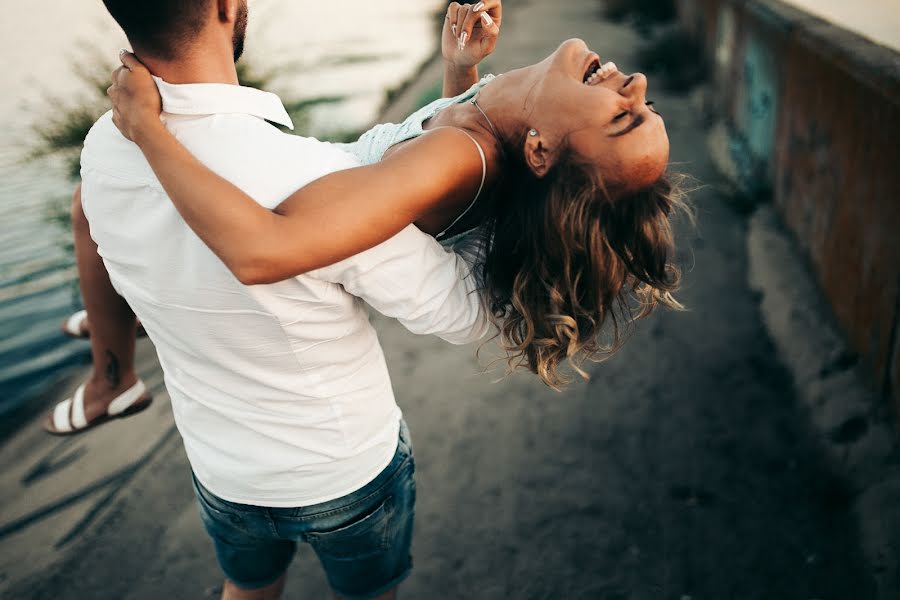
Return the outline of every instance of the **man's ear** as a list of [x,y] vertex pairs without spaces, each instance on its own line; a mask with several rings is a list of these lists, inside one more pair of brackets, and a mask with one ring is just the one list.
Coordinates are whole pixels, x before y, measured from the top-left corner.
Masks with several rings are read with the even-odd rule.
[[237,17],[237,12],[238,0],[217,0],[217,9],[220,22],[227,23],[235,21]]
[[545,146],[542,136],[538,133],[537,135],[528,135],[525,142],[524,155],[525,160],[532,172],[539,178],[543,178],[553,166],[553,156],[549,149]]

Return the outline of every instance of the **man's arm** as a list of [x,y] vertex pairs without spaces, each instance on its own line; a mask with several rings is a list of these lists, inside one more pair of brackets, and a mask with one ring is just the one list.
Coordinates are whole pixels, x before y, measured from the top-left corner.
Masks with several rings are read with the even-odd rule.
[[341,284],[347,292],[364,300],[380,313],[396,319],[413,333],[435,335],[452,344],[466,344],[484,338],[490,327],[477,282],[471,268],[462,257],[446,250],[432,238],[410,225],[391,239],[354,257],[312,273],[316,277]]

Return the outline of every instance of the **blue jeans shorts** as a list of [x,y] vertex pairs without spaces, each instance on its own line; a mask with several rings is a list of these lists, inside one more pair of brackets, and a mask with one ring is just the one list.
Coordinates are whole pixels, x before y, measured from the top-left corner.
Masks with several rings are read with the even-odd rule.
[[401,420],[398,446],[392,461],[374,480],[347,496],[319,504],[294,508],[279,508],[244,505],[223,500],[206,489],[193,476],[193,481],[202,520],[214,543],[218,561],[227,578],[241,588],[252,589],[267,586],[283,576],[292,559],[298,542],[308,542],[319,558],[332,589],[346,600],[367,600],[391,590],[409,575],[412,566],[411,549],[415,503],[414,460],[408,428]]

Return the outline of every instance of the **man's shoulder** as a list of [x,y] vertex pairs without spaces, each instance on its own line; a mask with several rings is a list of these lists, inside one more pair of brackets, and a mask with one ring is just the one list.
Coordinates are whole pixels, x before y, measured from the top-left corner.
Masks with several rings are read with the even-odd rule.
[[145,182],[155,181],[155,176],[144,158],[138,146],[123,136],[112,121],[112,111],[108,111],[97,119],[89,131],[84,142],[81,156],[82,176],[91,171],[99,171]]
[[90,151],[96,151],[104,148],[108,145],[121,145],[122,142],[133,145],[129,140],[122,135],[113,122],[111,109],[99,117],[94,123],[88,132],[84,142],[84,149]]
[[178,138],[202,163],[240,188],[268,207],[274,207],[296,190],[317,179],[335,172],[359,166],[357,159],[337,146],[311,138],[284,133],[263,120],[247,115],[232,116],[216,115],[209,123],[215,126],[207,126],[207,122],[170,123],[170,128]]

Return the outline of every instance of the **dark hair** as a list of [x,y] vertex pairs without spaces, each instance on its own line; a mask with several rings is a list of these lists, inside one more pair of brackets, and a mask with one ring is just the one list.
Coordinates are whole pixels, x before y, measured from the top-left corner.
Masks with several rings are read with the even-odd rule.
[[[611,196],[593,165],[585,164],[571,151],[565,151],[547,176],[537,179],[521,157],[507,160],[502,180],[496,188],[492,212],[485,222],[486,256],[482,269],[483,291],[511,369],[525,366],[555,390],[572,379],[560,371],[563,362],[568,362],[579,375],[588,377],[581,367],[586,360],[600,361],[617,351],[623,341],[623,325],[648,315],[659,304],[680,310],[684,308],[670,295],[679,287],[680,271],[672,262],[674,251],[673,227],[669,216],[678,208],[693,216],[684,200],[678,176],[665,175],[642,192]],[[525,145],[507,144],[507,157]],[[609,322],[612,331],[602,331]]]
[[171,60],[175,58],[178,50],[184,43],[202,30],[212,0],[103,0],[107,9],[123,30],[131,43],[142,50],[162,59]]

